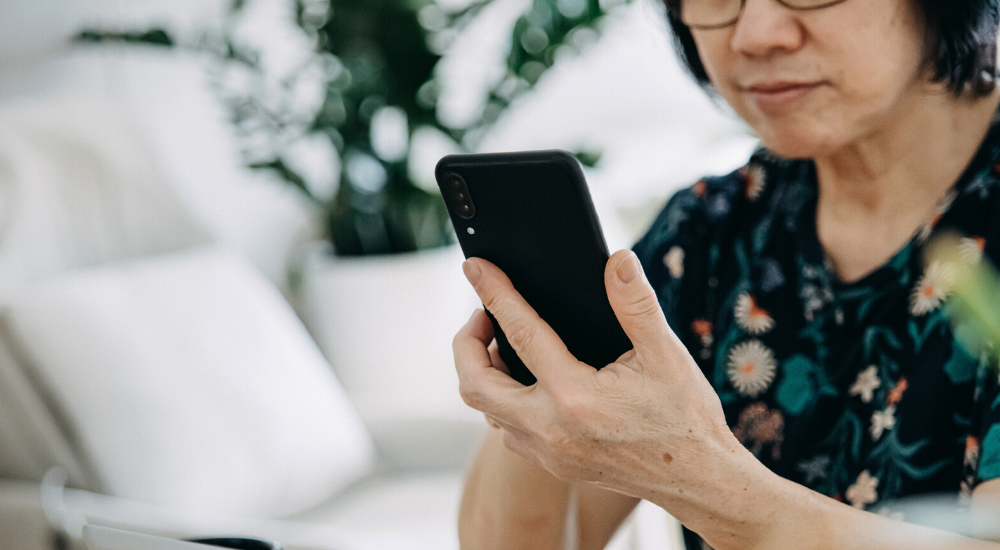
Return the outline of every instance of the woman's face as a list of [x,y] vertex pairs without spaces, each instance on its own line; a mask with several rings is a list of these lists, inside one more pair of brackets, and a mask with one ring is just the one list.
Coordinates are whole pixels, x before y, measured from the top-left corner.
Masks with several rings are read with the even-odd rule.
[[908,102],[928,89],[928,80],[924,60],[924,24],[913,0],[852,0],[815,11],[793,11],[772,0],[746,0],[744,13],[735,25],[721,29],[693,31],[700,57],[716,90],[761,136],[765,145],[783,156],[801,158],[828,155],[874,132],[894,117],[905,116]]

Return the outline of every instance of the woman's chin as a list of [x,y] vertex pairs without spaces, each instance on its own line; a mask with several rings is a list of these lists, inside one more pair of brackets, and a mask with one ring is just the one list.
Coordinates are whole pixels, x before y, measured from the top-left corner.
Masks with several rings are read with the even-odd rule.
[[793,110],[779,115],[766,115],[745,105],[742,113],[737,110],[761,138],[763,145],[781,157],[798,159],[815,158],[827,154],[836,149],[838,144],[843,145],[849,140],[850,133],[836,117],[839,113],[831,109],[826,109],[819,112],[814,109]]
[[832,149],[829,137],[798,131],[761,133],[763,145],[779,156],[791,159],[813,159],[823,155]]

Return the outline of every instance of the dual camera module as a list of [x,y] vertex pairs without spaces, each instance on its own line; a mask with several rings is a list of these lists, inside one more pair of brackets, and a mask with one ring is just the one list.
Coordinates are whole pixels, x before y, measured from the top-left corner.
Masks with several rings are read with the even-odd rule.
[[444,178],[446,198],[452,202],[458,216],[467,220],[472,219],[475,215],[475,207],[471,199],[467,185],[464,179],[456,173],[449,173]]

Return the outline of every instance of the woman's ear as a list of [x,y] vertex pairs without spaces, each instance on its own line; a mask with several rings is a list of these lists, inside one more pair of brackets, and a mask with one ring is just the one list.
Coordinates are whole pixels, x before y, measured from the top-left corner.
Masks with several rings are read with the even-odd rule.
[[988,95],[993,92],[996,87],[997,67],[997,45],[995,40],[993,41],[980,43],[977,56],[974,79],[969,84],[969,92],[975,97],[982,97]]

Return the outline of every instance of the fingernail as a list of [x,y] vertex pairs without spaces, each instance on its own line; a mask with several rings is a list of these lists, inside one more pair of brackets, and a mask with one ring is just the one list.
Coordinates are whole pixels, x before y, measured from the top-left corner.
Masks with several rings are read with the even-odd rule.
[[466,260],[463,264],[463,270],[466,277],[472,286],[476,286],[482,276],[481,269],[473,262]]
[[630,253],[628,258],[624,259],[620,264],[616,271],[617,276],[622,283],[629,284],[641,275],[641,267],[637,258],[634,253]]

